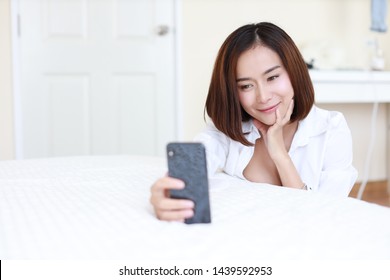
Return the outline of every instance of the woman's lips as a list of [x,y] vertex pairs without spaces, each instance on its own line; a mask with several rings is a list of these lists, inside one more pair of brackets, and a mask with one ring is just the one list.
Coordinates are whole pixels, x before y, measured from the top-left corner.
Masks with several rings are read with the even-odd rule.
[[276,109],[280,103],[276,103],[278,104],[262,109],[259,109],[260,112],[265,113],[271,113],[275,111],[276,111]]

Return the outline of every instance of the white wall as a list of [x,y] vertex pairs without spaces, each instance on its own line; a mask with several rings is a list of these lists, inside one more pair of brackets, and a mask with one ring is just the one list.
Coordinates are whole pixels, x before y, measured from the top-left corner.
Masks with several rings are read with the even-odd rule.
[[14,157],[13,132],[13,112],[12,93],[11,62],[11,36],[10,13],[10,0],[0,0],[0,159],[11,159]]
[[[182,58],[183,80],[182,84],[183,120],[183,140],[190,140],[204,127],[203,110],[214,60],[218,50],[224,39],[235,29],[244,24],[265,21],[270,21],[282,27],[295,41],[307,60],[315,57],[317,65],[322,68],[349,68],[368,69],[373,48],[366,43],[377,38],[383,50],[390,50],[390,43],[389,34],[379,34],[370,31],[370,0],[255,0],[182,0]],[[361,105],[331,105],[321,106],[327,109],[340,111],[344,113],[351,128],[354,141],[354,163],[362,176],[369,135],[369,125],[371,114],[371,104]],[[376,180],[384,179],[386,175],[386,143],[386,106],[381,106],[378,128],[378,134],[371,169],[370,180]],[[390,67],[390,52],[386,57],[387,71]]]

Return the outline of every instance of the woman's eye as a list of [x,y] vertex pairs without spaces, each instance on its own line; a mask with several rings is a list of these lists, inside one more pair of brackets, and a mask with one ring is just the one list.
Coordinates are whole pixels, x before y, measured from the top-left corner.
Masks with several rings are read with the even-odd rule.
[[239,88],[241,90],[247,90],[253,87],[253,85],[247,84],[245,85],[240,85]]
[[272,81],[279,77],[278,75],[273,75],[275,76],[272,76],[268,78],[267,77],[267,81]]

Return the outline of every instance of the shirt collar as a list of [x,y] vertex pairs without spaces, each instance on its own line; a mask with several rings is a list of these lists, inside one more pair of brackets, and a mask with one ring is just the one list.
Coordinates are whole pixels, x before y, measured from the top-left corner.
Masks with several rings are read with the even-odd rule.
[[248,120],[250,121],[242,122],[242,130],[244,134],[252,133],[254,131],[258,131],[258,130],[253,123],[253,120],[252,119]]
[[306,118],[299,122],[297,131],[294,137],[291,149],[296,148],[294,147],[304,146],[308,144],[310,138],[320,135],[326,132],[328,125],[328,116],[327,111],[320,109],[315,106],[313,106]]

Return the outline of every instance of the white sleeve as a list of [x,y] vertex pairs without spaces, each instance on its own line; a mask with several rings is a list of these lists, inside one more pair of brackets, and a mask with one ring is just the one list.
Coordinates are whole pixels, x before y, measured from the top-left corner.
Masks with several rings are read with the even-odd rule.
[[228,152],[229,140],[227,136],[215,128],[214,124],[209,124],[205,129],[205,130],[195,137],[194,140],[196,142],[200,142],[204,144],[206,149],[207,164],[207,168],[209,176],[214,175],[218,171],[224,168]]
[[326,147],[324,151],[324,157],[323,166],[320,177],[319,187],[319,191],[329,193],[333,195],[344,196],[344,197],[348,196],[357,178],[357,170],[352,166],[353,150],[351,133],[344,117],[341,113],[336,113],[330,120],[331,124],[326,141]]

